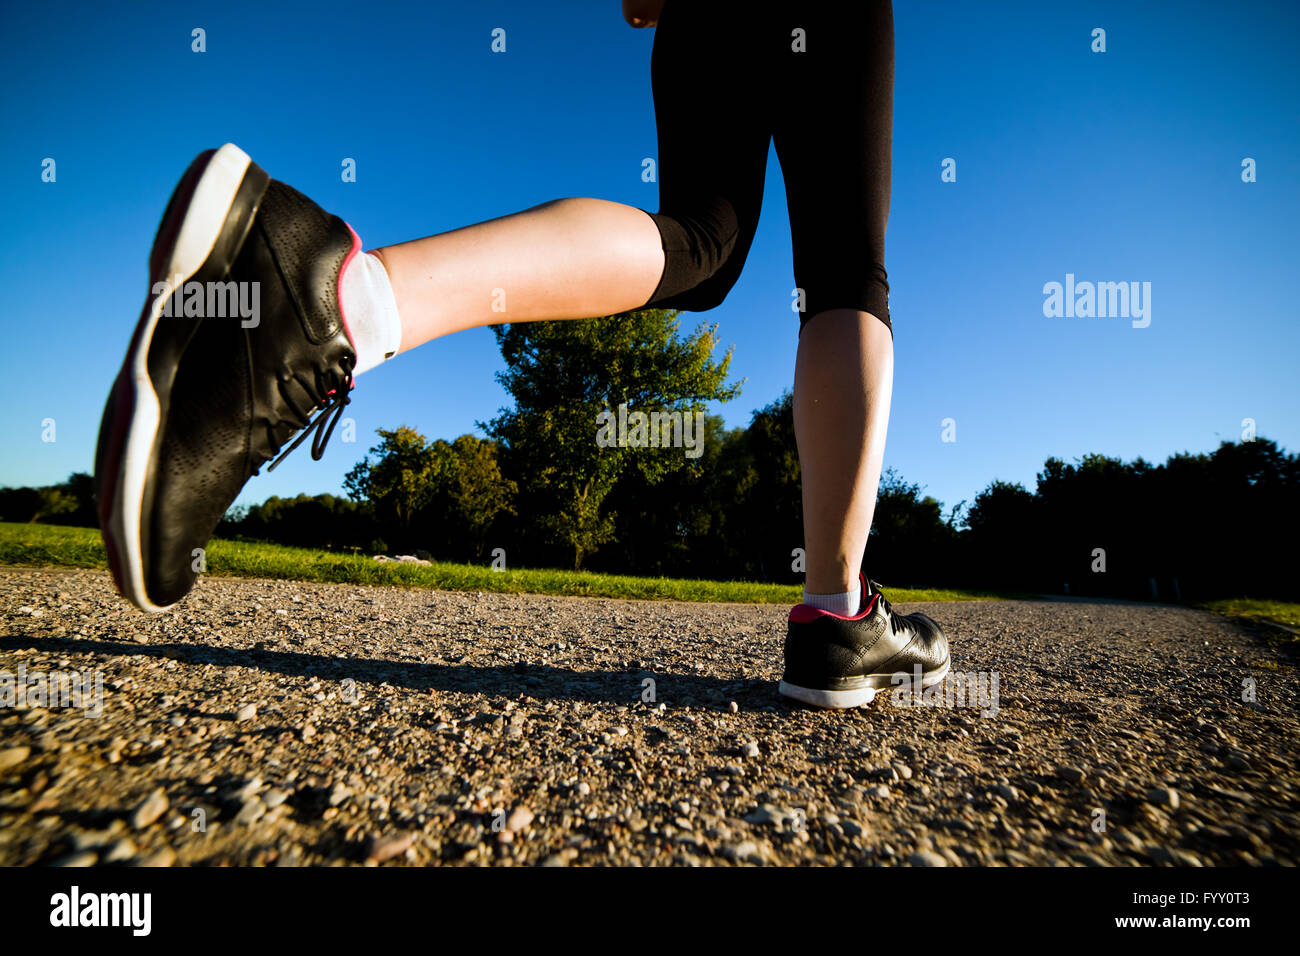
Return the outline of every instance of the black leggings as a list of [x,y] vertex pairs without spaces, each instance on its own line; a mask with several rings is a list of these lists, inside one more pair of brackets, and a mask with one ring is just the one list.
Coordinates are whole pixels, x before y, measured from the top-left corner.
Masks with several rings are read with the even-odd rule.
[[773,137],[785,181],[796,285],[802,292],[801,326],[816,313],[840,307],[868,311],[890,327],[884,243],[890,196],[893,77],[893,18],[890,0],[743,0],[666,0],[657,28],[651,64],[658,139],[659,212],[651,214],[660,231],[666,258],[664,275],[646,306],[701,311],[718,306],[738,279],[755,234],[760,213],[769,144]]

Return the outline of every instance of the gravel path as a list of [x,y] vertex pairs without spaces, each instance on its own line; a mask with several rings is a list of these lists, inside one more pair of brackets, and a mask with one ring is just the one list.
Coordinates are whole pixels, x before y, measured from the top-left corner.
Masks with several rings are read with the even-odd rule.
[[777,695],[785,608],[481,594],[208,578],[173,612],[146,618],[115,597],[105,572],[12,569],[0,572],[0,693],[24,671],[103,672],[102,714],[66,707],[0,707],[0,864],[634,864],[1199,865],[1295,863],[1300,856],[1296,656],[1236,624],[1199,611],[1137,604],[1027,602],[915,605],[946,625],[964,683],[950,677],[947,694],[922,707],[883,693],[869,708],[833,714],[794,708]]

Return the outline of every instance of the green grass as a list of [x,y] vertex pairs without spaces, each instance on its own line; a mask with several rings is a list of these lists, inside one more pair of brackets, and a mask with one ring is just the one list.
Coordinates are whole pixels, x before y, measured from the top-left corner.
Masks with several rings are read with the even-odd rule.
[[[206,551],[207,574],[352,584],[383,585],[463,591],[548,594],[635,599],[752,603],[795,604],[800,598],[800,586],[752,582],[731,582],[626,576],[547,569],[516,569],[497,572],[485,566],[436,562],[432,566],[375,562],[371,557],[278,545],[213,539]],[[98,530],[49,525],[0,523],[0,565],[52,567],[107,568],[105,554]],[[1003,599],[1006,595],[983,591],[889,588],[890,600],[902,602]]]
[[1300,603],[1253,599],[1237,598],[1206,602],[1199,606],[1211,611],[1231,617],[1267,621],[1294,628],[1300,628]]

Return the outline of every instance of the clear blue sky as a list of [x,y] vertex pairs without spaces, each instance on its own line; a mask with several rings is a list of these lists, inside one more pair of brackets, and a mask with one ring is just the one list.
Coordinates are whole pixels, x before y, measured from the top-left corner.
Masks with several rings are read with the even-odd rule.
[[[1297,285],[1300,250],[1300,7],[1293,3],[967,3],[903,0],[896,5],[897,54],[893,200],[887,251],[898,365],[886,462],[950,506],[998,478],[1031,484],[1045,457],[1100,453],[1153,460],[1238,438],[1243,417],[1292,450],[1300,446]],[[482,220],[557,197],[584,194],[656,209],[656,185],[641,182],[641,159],[657,154],[648,67],[653,33],[625,26],[617,2],[232,3],[9,5],[0,48],[9,78],[0,91],[0,173],[7,216],[0,267],[4,295],[2,368],[9,391],[0,420],[0,484],[45,484],[90,467],[102,405],[142,303],[151,238],[175,179],[199,150],[233,140],[266,169],[350,221],[369,248]],[[472,430],[508,401],[492,376],[502,363],[488,329],[447,337],[362,377],[354,394],[357,444],[334,441],[320,464],[302,450],[246,488],[241,503],[276,495],[336,491],[379,427],[405,423],[447,439]],[[719,411],[736,427],[790,386],[797,327],[783,182],[772,154],[762,222],[744,275],[724,306],[682,322],[716,321],[745,389]],[[1141,330],[1118,318],[1044,318],[1042,285],[1070,273],[1081,280],[1151,282],[1152,324]],[[507,29],[507,53],[490,52],[492,28]],[[342,158],[358,160],[358,182],[341,182]],[[206,29],[207,53],[191,53],[191,28]],[[1092,28],[1107,30],[1107,52],[1090,52]],[[1256,159],[1258,182],[1241,182],[1242,158]],[[940,182],[944,158],[957,159],[957,183]],[[43,158],[57,160],[57,182],[41,182]],[[957,442],[941,441],[941,420],[955,419]],[[57,441],[41,442],[44,418],[56,419]]]

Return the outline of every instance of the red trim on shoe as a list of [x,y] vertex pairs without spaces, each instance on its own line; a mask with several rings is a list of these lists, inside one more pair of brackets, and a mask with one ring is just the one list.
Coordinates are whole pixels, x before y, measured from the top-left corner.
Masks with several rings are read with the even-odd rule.
[[[858,620],[867,616],[872,610],[880,592],[876,592],[871,595],[871,600],[855,615],[848,617],[840,615],[802,603],[798,604],[790,611],[788,620],[792,623],[809,623],[821,617],[829,617],[841,620]],[[860,581],[864,600],[867,590],[867,585],[864,573],[860,572]]]
[[342,320],[349,340],[355,351],[356,347],[344,309],[341,293],[341,285],[344,273],[355,257],[361,250],[362,243],[359,237],[349,224],[345,223],[353,239],[353,243],[340,268],[337,282],[336,295]]

